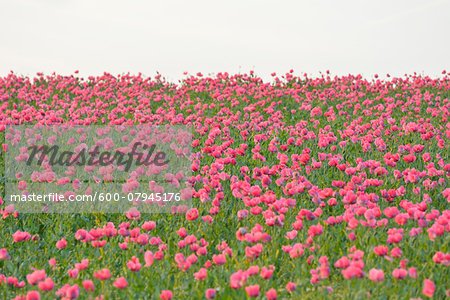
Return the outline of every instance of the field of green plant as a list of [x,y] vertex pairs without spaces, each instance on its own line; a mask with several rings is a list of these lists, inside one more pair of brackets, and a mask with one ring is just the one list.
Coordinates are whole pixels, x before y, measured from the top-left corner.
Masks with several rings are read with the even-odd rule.
[[[32,78],[11,74],[0,78],[0,115],[3,146],[0,159],[4,169],[11,162],[5,158],[11,125],[45,125],[68,124],[87,126],[125,125],[182,125],[192,131],[191,169],[178,180],[192,189],[192,204],[181,211],[147,214],[135,210],[124,213],[23,213],[6,199],[5,182],[9,180],[3,170],[0,230],[0,296],[5,299],[247,299],[394,299],[427,298],[444,299],[450,296],[450,266],[449,237],[450,223],[449,76],[444,73],[439,79],[413,75],[407,77],[369,80],[359,75],[334,77],[327,74],[320,77],[295,76],[290,72],[281,76],[273,75],[273,82],[266,82],[252,73],[242,75],[218,74],[214,77],[189,76],[178,84],[167,82],[161,77],[150,78],[129,75],[88,77],[38,75]],[[65,183],[69,190],[76,180],[73,174]]]

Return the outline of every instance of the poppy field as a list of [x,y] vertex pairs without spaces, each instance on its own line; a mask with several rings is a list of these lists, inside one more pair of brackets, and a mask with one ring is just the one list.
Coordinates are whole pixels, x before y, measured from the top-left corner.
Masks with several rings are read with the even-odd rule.
[[[0,297],[6,299],[371,299],[444,299],[450,297],[450,209],[450,120],[450,78],[445,71],[437,79],[415,74],[396,77],[366,79],[360,75],[332,76],[328,72],[316,78],[291,72],[281,75],[273,73],[271,82],[266,82],[252,72],[247,74],[187,75],[177,83],[169,82],[159,75],[152,77],[124,74],[87,77],[37,74],[34,78],[11,73],[0,78],[0,116],[2,180],[0,186]],[[183,126],[192,131],[189,172],[169,175],[168,182],[186,181],[192,197],[190,206],[161,213],[144,213],[135,208],[122,213],[81,212],[77,213],[23,213],[6,200],[6,152],[15,150],[6,145],[9,125],[46,125],[118,126],[122,125]],[[54,181],[76,186],[68,176]]]

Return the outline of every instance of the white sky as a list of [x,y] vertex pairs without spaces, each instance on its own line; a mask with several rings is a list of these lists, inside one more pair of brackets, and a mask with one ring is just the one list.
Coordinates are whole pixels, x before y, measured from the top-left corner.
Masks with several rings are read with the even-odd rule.
[[252,70],[267,80],[271,72],[284,73],[293,68],[296,74],[307,73],[313,75],[328,69],[334,74],[360,73],[367,77],[377,73],[382,76],[387,73],[398,76],[415,71],[436,77],[445,69],[450,72],[450,0],[346,1],[288,1],[236,0],[207,1],[191,0],[177,1],[47,0],[0,0],[0,77],[12,70],[16,73],[33,76],[37,72],[69,74],[78,69],[82,76],[101,74],[105,71],[115,74],[140,72],[151,77],[158,71],[171,81],[182,79],[184,70],[190,73],[201,72],[205,74],[223,72],[236,73]]

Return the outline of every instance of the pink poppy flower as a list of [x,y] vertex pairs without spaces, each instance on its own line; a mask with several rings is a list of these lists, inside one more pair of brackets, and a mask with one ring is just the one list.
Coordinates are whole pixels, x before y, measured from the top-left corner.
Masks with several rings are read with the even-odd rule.
[[433,297],[435,290],[435,286],[434,282],[428,279],[425,279],[423,283],[423,288],[422,293],[426,296],[431,298],[432,297]]
[[246,287],[245,290],[248,296],[251,297],[257,297],[259,296],[260,288],[258,284],[254,285],[251,285]]
[[56,242],[56,247],[59,249],[63,249],[67,246],[67,242],[63,237],[62,239]]
[[374,282],[380,282],[384,280],[384,274],[383,270],[374,269],[374,268],[369,271],[369,279]]
[[94,273],[94,277],[98,278],[98,279],[103,281],[104,280],[108,280],[111,276],[110,270],[106,268],[104,268]]
[[94,283],[90,280],[84,280],[82,283],[84,289],[88,292],[93,292],[95,289]]
[[214,289],[207,289],[205,293],[205,298],[208,299],[215,299],[216,297],[216,290]]
[[172,291],[168,290],[165,290],[161,291],[160,295],[160,299],[163,300],[168,300],[172,299],[173,295]]
[[128,285],[128,284],[127,280],[123,277],[118,277],[113,284],[113,285],[119,289],[125,289]]

